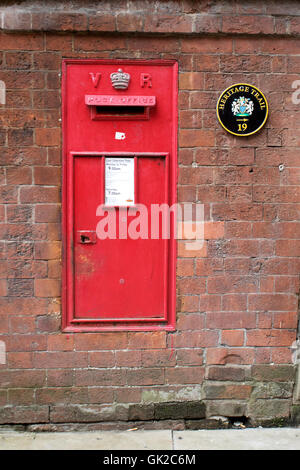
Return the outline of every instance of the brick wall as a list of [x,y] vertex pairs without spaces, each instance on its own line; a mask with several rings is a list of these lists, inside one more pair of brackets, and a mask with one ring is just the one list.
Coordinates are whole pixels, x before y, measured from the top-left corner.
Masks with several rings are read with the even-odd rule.
[[[85,423],[89,428],[128,426],[128,422],[149,422],[148,426],[172,426],[170,419],[176,419],[177,428],[218,425],[225,422],[211,419],[216,414],[232,419],[248,418],[252,424],[287,421],[300,410],[293,398],[296,368],[291,349],[297,335],[300,252],[300,107],[292,102],[292,83],[300,77],[300,8],[297,2],[219,2],[157,1],[151,17],[142,2],[102,2],[100,9],[88,1],[78,12],[65,1],[65,8],[45,12],[41,3],[27,2],[17,6],[1,7],[1,78],[6,84],[6,105],[0,105],[0,339],[6,346],[6,363],[0,365],[0,424],[37,424],[46,429],[64,429],[65,423]],[[179,63],[179,162],[178,199],[182,202],[203,202],[205,207],[205,247],[197,253],[185,250],[182,242],[178,243],[177,280],[177,330],[173,332],[113,332],[62,334],[60,294],[61,260],[61,110],[60,71],[62,58],[176,58]],[[267,124],[260,133],[243,139],[227,134],[217,122],[215,108],[218,97],[227,86],[240,81],[257,85],[269,100],[270,114]]]

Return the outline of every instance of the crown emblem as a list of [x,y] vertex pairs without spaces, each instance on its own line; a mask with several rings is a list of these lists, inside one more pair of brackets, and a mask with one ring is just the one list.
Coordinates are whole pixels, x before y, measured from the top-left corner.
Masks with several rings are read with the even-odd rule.
[[240,96],[240,97],[234,100],[232,104],[232,111],[235,116],[248,116],[252,115],[254,108],[254,104],[252,100],[243,96]]
[[125,72],[124,73],[122,69],[118,69],[118,71],[116,72],[111,73],[110,78],[111,78],[112,86],[116,89],[124,90],[128,88],[129,83],[130,79],[130,74]]

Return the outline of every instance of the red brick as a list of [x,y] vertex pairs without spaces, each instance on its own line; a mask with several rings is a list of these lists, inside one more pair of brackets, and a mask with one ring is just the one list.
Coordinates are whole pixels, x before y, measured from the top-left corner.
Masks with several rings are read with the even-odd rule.
[[7,353],[7,357],[8,367],[11,369],[32,369],[33,367],[32,356],[32,352],[9,352]]
[[275,295],[267,294],[249,294],[249,310],[251,311],[255,310],[262,311],[269,311],[267,310],[276,311],[291,311],[297,308],[297,299],[295,295],[289,294],[273,294]]
[[260,347],[256,349],[255,354],[255,363],[258,364],[269,364],[271,361],[271,348],[266,348]]
[[274,31],[273,18],[269,16],[249,16],[251,15],[243,16],[230,16],[224,15],[222,21],[222,31],[225,33],[233,33],[254,34],[260,34],[258,33],[267,34],[272,34]]
[[259,328],[263,329],[272,328],[272,314],[267,312],[268,313],[263,312],[259,312],[257,322],[257,328]]
[[129,369],[126,371],[127,381],[128,385],[132,386],[139,385],[159,385],[164,383],[164,370],[160,368],[146,368],[144,369]]
[[119,349],[127,349],[127,332],[119,332],[109,333],[103,332],[101,333],[92,333],[76,334],[74,340],[75,338],[75,350],[81,351],[85,351]]
[[6,106],[9,108],[27,108],[31,106],[31,93],[27,90],[7,90],[6,93]]
[[219,336],[217,331],[209,330],[203,330],[201,331],[185,331],[179,332],[174,335],[174,342],[173,344],[175,348],[179,348],[194,347],[198,348],[205,347],[210,347],[218,345]]
[[49,351],[72,351],[74,348],[74,336],[72,335],[66,335],[59,334],[55,335],[49,335],[48,338],[48,347]]
[[[163,38],[155,38],[147,37],[149,38],[139,37],[129,37],[127,42],[127,46],[128,50],[133,51],[143,51],[143,53],[148,52],[154,53],[171,52],[179,50],[179,40],[176,38],[167,37]],[[126,47],[125,40],[121,43],[121,47],[117,42],[114,47],[115,39],[112,43],[110,40],[110,48],[117,49],[122,49]],[[90,38],[88,38],[88,39],[90,43]]]
[[278,347],[274,347],[270,349],[271,353],[271,357],[270,362],[272,362],[276,364],[291,364],[292,360],[291,351],[289,347],[281,347],[283,348]]
[[78,31],[83,31],[87,29],[87,15],[78,13],[48,11],[48,12],[40,11],[42,12],[32,12],[32,29],[40,29],[42,25],[42,31]]
[[179,131],[179,145],[182,147],[211,147],[215,145],[215,135],[213,131],[207,130],[195,130],[185,129]]
[[32,214],[33,210],[32,206],[28,205],[12,205],[12,204],[7,207],[7,221],[10,222],[26,222],[30,223],[32,220]]
[[240,312],[216,312],[211,313],[207,313],[206,318],[206,328],[213,328],[224,329],[226,330],[232,328],[236,329],[247,328],[255,328],[256,324],[256,316],[254,313]]
[[180,311],[183,312],[195,312],[199,311],[199,296],[195,295],[181,295],[183,296],[179,297],[180,303]]
[[8,145],[11,147],[15,147],[29,146],[33,145],[33,130],[31,129],[10,129],[8,132]]
[[182,90],[198,90],[203,89],[204,81],[204,77],[203,73],[199,72],[184,72],[179,74],[179,88]]
[[[88,389],[88,402],[91,403],[97,403],[95,404],[104,403],[112,403],[114,400],[114,394],[113,394],[111,389],[109,388],[93,387],[89,388]],[[119,400],[120,403],[123,403],[127,400],[121,401],[123,400]]]
[[184,38],[181,42],[181,51],[185,53],[203,53],[207,54],[232,53],[232,39],[224,38]]
[[227,274],[223,276],[219,276],[209,277],[207,281],[207,293],[222,293],[239,292],[243,293],[252,292],[256,292],[258,288],[258,282],[256,277],[250,276],[230,276]]
[[176,364],[176,359],[175,354],[171,353],[173,352],[168,349],[163,349],[161,350],[152,350],[150,355],[148,351],[142,351],[141,365],[146,368],[151,367],[174,367]]
[[34,282],[34,291],[36,296],[39,297],[55,297],[60,296],[61,292],[61,290],[60,281],[55,279],[36,279]]
[[[115,31],[116,29],[116,19],[114,15],[105,13],[105,12],[100,11],[102,12],[98,15],[94,15],[89,17],[89,30],[92,31],[104,31],[106,32],[111,31]],[[120,22],[122,24],[121,19]]]
[[36,400],[37,404],[55,404],[66,403],[64,404],[88,403],[88,392],[87,388],[81,388],[73,387],[71,388],[64,387],[60,388],[46,388],[40,389],[36,391]]
[[126,371],[121,369],[83,369],[79,368],[76,372],[75,377],[75,386],[109,386],[114,385],[112,386],[126,385]]
[[[45,110],[49,109],[56,108],[56,109],[60,107],[60,98],[56,90],[45,90],[41,91],[33,91],[33,104],[34,108],[39,109]],[[50,134],[50,129],[47,129],[47,135],[39,133],[36,138],[37,144],[39,141],[39,145],[59,145],[56,143],[52,143],[56,140],[58,143],[59,137],[56,138],[52,131],[52,137]],[[52,120],[49,119],[49,115],[44,115],[47,119],[47,123],[50,127],[50,125],[57,125],[58,121],[56,117]],[[44,143],[47,138],[48,143],[46,144]]]
[[213,204],[212,213],[214,220],[247,220],[245,221],[253,220],[253,221],[262,219],[262,205],[258,204],[234,203],[227,204],[225,203],[219,204]]
[[255,350],[252,348],[228,348],[222,347],[224,348],[207,348],[207,364],[253,364],[254,362]]
[[23,423],[27,424],[30,423],[47,423],[49,420],[49,407],[45,405],[39,406],[31,405],[33,406],[13,406],[3,407],[0,418],[0,422],[5,424],[8,423],[14,423],[18,424]]
[[19,184],[28,185],[32,184],[32,172],[31,168],[27,167],[20,167],[12,168],[14,167],[10,168],[7,168],[7,184],[15,184],[15,185]]
[[12,389],[8,390],[8,403],[14,405],[30,405],[35,404],[36,400],[35,399],[35,391],[31,389],[24,389],[21,388],[17,389]]
[[89,355],[89,365],[93,367],[114,367],[115,365],[115,356],[113,352],[111,351],[103,351],[99,352],[91,352]]
[[16,298],[12,299],[4,298],[0,298],[0,314],[6,314],[10,315],[14,314],[18,312],[23,315],[33,315],[42,314],[45,312],[47,305],[46,301],[44,299],[30,298]]
[[202,126],[202,111],[186,110],[181,110],[179,114],[180,126],[182,129],[201,128]]
[[45,85],[45,75],[41,72],[32,71],[26,70],[18,71],[14,71],[8,70],[10,71],[4,71],[0,74],[2,79],[5,83],[7,89],[15,89],[18,91],[19,89],[24,90],[24,84],[26,84],[26,89],[43,89]]
[[116,38],[112,38],[108,36],[98,37],[100,38],[95,37],[93,41],[90,40],[90,36],[78,36],[74,38],[74,50],[92,51],[107,51],[125,49],[126,47],[126,41],[123,37]]
[[[186,16],[170,14],[171,15],[164,15],[162,12],[158,15],[147,15],[145,19],[144,31],[147,32],[153,32],[153,31],[166,33],[168,32],[185,33],[192,32],[193,25],[192,24],[192,18],[186,15]],[[120,20],[118,15],[117,22]],[[139,25],[137,23],[137,31]]]
[[209,258],[204,258],[200,259],[196,259],[196,269],[195,274],[198,276],[206,276],[214,274],[222,274],[224,269],[223,264],[223,260],[217,258],[213,259]]
[[54,187],[38,187],[33,186],[29,187],[24,187],[20,188],[20,203],[55,203],[60,201],[59,189]]
[[195,278],[193,279],[182,279],[178,280],[177,284],[178,286],[178,291],[180,295],[183,294],[197,294],[202,293],[206,291],[206,280],[201,278]]
[[296,310],[295,312],[291,312],[273,313],[273,328],[278,328],[282,329],[283,328],[296,329],[297,325],[298,317]]
[[48,387],[58,387],[56,386],[63,387],[71,386],[73,385],[74,377],[73,379],[74,374],[74,370],[72,369],[49,369],[47,372],[47,383]]
[[177,245],[178,247],[178,256],[184,258],[197,258],[206,257],[207,255],[207,242],[202,240],[195,240],[191,240],[183,241],[179,241]]
[[49,222],[47,223],[55,222],[59,222],[60,220],[60,206],[56,204],[39,204],[35,206],[35,221],[38,222]]
[[243,346],[244,344],[244,331],[240,330],[223,330],[222,333],[221,339],[221,343],[222,345],[235,346]]
[[177,275],[178,277],[187,276],[193,276],[194,270],[194,261],[190,259],[178,259],[176,268],[177,270]]
[[5,280],[0,280],[0,295],[2,296],[6,296],[7,294],[7,281]]
[[203,350],[201,349],[196,349],[192,348],[194,349],[181,349],[177,350],[176,354],[177,358],[177,365],[180,366],[199,366],[203,364]]
[[33,363],[36,369],[51,368],[72,368],[77,367],[79,368],[88,366],[88,353],[84,352],[64,351],[57,352],[33,352]]
[[[47,50],[70,52],[72,51],[72,34],[57,35],[49,33],[46,33],[46,50]],[[90,21],[92,20],[90,17]]]
[[142,355],[141,351],[137,350],[133,350],[135,351],[116,351],[116,355],[115,360],[117,368],[118,367],[140,367],[142,359],[141,360]]
[[36,129],[35,132],[35,141],[36,145],[41,146],[56,146],[60,145],[60,129],[58,128],[45,128],[41,129]]
[[247,333],[247,343],[246,341],[247,346],[265,346],[263,347],[270,346],[290,346],[295,339],[296,339],[296,335],[295,331],[282,330],[276,329],[266,329],[262,330],[248,330]]
[[47,264],[48,264],[48,274],[49,278],[54,279],[59,279],[61,278],[61,274],[62,264],[60,260],[49,260]]
[[[59,331],[61,326],[61,320],[59,316],[57,315],[48,313],[47,315],[42,315],[36,318],[36,331],[39,333],[55,333]],[[60,285],[60,280],[59,283]]]
[[205,321],[204,316],[198,313],[194,314],[195,313],[190,313],[188,314],[180,314],[177,320],[177,329],[180,330],[190,330],[194,331],[196,330],[200,330],[204,328]]
[[31,13],[29,12],[23,11],[19,11],[14,9],[12,10],[8,10],[3,12],[3,23],[4,29],[17,31],[18,30],[30,30],[31,28]]
[[222,297],[221,295],[207,294],[209,295],[203,294],[201,294],[200,299],[200,310],[205,312],[206,311],[217,311],[221,310],[221,301]]
[[34,183],[38,185],[60,185],[60,169],[57,167],[35,167],[34,170]]
[[[115,397],[115,401],[118,403],[138,403],[141,401],[142,395],[142,388],[135,388],[131,389],[127,388],[121,388],[119,389],[115,389],[114,393]],[[91,391],[93,390],[92,388]]]
[[284,292],[289,293],[287,292],[293,293],[297,293],[299,288],[299,280],[297,276],[281,276],[276,278],[275,279],[275,284],[274,291],[279,292]]
[[213,172],[212,168],[202,168],[204,167],[199,168],[181,167],[179,171],[179,184],[209,184],[213,182]]
[[33,55],[33,65],[35,69],[39,70],[43,69],[48,70],[55,70],[59,71],[60,70],[61,60],[60,55],[59,53],[49,52],[35,52]]
[[246,367],[242,367],[236,366],[232,367],[228,366],[222,367],[224,366],[209,366],[208,371],[207,377],[209,380],[220,381],[234,381],[236,382],[245,381],[248,374],[248,371]]
[[279,256],[290,256],[294,257],[300,255],[300,240],[277,240],[276,243],[276,255]]
[[191,366],[193,367],[181,367],[166,369],[166,383],[171,384],[198,384],[202,382],[204,378],[204,367]]
[[218,72],[219,70],[219,64],[220,60],[218,56],[203,54],[199,55],[195,55],[194,58],[194,67],[196,71],[205,71]]
[[25,69],[30,69],[32,66],[32,55],[31,53],[21,52],[7,52],[5,56],[6,60],[6,67],[10,69],[18,69],[16,70]]
[[43,259],[47,260],[56,259],[60,259],[61,255],[61,243],[52,241],[53,242],[37,242],[35,245],[35,259]]
[[35,318],[33,317],[24,317],[17,315],[19,316],[11,316],[9,321],[10,325],[10,333],[14,334],[15,333],[23,334],[30,333],[34,333],[35,331]]
[[249,399],[252,391],[252,386],[243,384],[220,384],[222,385],[216,384],[209,384],[205,386],[205,397],[208,399],[235,399],[244,400]]
[[166,332],[160,331],[162,332],[144,332],[146,333],[138,332],[128,332],[128,345],[129,349],[160,349],[166,347]]
[[[4,371],[4,377],[1,377],[1,382],[5,388],[31,388],[42,387],[45,383],[46,379],[46,375],[45,371],[41,370],[36,370],[24,369],[21,374],[19,370],[11,370],[6,373]],[[0,374],[2,374],[1,370]]]
[[26,34],[21,33],[13,34],[6,34],[2,33],[0,37],[1,37],[1,48],[4,50],[17,50],[26,51],[35,50],[39,50],[43,49],[43,37],[42,33]]

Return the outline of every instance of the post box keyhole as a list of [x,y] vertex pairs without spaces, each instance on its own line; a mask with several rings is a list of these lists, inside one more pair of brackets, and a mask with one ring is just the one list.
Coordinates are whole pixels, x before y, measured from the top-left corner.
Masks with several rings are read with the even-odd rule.
[[90,242],[90,238],[89,237],[85,235],[81,235],[80,238],[81,243],[88,243]]

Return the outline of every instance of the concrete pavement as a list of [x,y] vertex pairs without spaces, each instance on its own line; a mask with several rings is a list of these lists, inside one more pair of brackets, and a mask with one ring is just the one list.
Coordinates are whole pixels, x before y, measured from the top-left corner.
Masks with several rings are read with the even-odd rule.
[[296,428],[256,428],[238,429],[183,431],[161,430],[110,431],[72,432],[44,432],[40,433],[30,432],[0,431],[0,450],[146,450],[254,450],[300,450],[300,427]]

